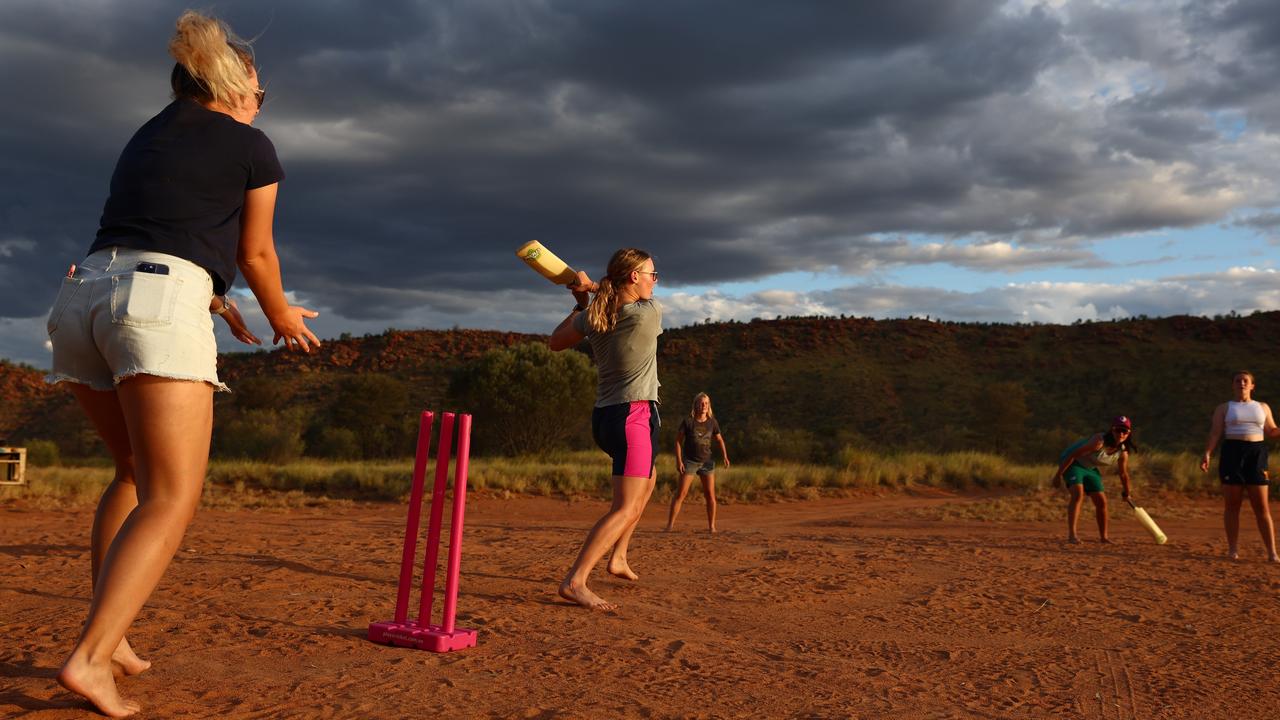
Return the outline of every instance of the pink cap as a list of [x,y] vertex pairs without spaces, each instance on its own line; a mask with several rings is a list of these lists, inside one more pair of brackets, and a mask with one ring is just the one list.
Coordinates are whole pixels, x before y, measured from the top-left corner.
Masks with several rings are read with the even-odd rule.
[[1111,423],[1111,427],[1121,427],[1132,430],[1132,424],[1130,420],[1127,416],[1120,415],[1114,418]]

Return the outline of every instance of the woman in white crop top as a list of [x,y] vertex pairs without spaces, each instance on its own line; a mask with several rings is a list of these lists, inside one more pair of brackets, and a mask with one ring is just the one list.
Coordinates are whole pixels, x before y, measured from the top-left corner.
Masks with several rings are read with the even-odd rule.
[[1256,380],[1249,371],[1239,371],[1232,376],[1233,399],[1218,406],[1213,413],[1210,432],[1200,466],[1202,472],[1207,472],[1214,448],[1221,442],[1219,474],[1224,494],[1224,522],[1229,548],[1228,555],[1232,560],[1238,557],[1239,514],[1246,491],[1270,561],[1280,562],[1276,549],[1273,523],[1268,506],[1268,456],[1265,439],[1280,437],[1280,431],[1267,404],[1251,399]]

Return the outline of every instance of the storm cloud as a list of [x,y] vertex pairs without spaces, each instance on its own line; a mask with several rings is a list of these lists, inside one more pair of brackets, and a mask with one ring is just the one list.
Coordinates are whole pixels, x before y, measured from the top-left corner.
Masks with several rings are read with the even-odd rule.
[[[1280,10],[1261,0],[1170,2],[732,2],[648,3],[592,0],[379,2],[227,0],[216,11],[254,44],[269,98],[257,124],[274,140],[288,175],[281,187],[276,229],[287,285],[301,303],[323,309],[322,333],[456,325],[546,331],[562,316],[566,299],[514,261],[513,249],[533,237],[597,275],[612,249],[633,244],[656,254],[673,319],[747,318],[763,314],[913,314],[962,319],[1062,322],[1123,312],[1157,314],[1279,308],[1274,291],[1238,299],[1239,307],[1187,299],[1185,288],[1228,287],[1224,266],[1195,281],[1158,278],[1119,294],[1104,285],[1005,284],[1000,275],[1055,268],[1106,268],[1105,250],[1140,233],[1232,223],[1271,228],[1280,196],[1273,171],[1280,159]],[[112,0],[96,3],[9,0],[0,7],[0,88],[10,100],[0,132],[0,313],[7,321],[0,354],[39,363],[28,329],[36,328],[68,263],[78,261],[92,240],[115,158],[135,128],[167,103],[167,37],[184,4],[157,0]],[[799,271],[847,276],[844,289],[736,295],[681,290]],[[905,277],[922,265],[990,275],[990,285],[962,291],[881,281],[886,267]]]

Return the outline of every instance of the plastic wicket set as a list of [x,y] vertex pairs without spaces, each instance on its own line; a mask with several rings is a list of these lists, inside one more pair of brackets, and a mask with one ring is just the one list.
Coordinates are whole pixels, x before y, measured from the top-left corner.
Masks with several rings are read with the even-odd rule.
[[[370,623],[368,637],[373,642],[438,652],[445,652],[476,646],[477,630],[455,627],[455,620],[461,557],[461,545],[465,507],[472,416],[468,414],[443,413],[439,440],[417,620],[407,618],[424,488],[434,414],[425,410],[421,416],[394,620]],[[441,623],[436,625],[430,623],[435,585],[443,509],[456,417],[458,433],[448,557]]]

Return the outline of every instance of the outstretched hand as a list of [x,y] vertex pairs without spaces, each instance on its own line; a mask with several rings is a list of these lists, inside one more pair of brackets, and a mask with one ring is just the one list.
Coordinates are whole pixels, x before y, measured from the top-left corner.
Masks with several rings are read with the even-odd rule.
[[243,343],[253,345],[261,345],[261,340],[249,330],[235,302],[229,298],[225,298],[226,310],[220,314],[227,324],[231,333],[235,338]]
[[307,353],[311,352],[312,346],[319,348],[321,344],[318,338],[306,327],[304,319],[312,319],[318,317],[319,313],[299,306],[288,306],[285,311],[275,318],[268,318],[274,332],[273,345],[278,344],[282,341],[289,350],[300,350]]

